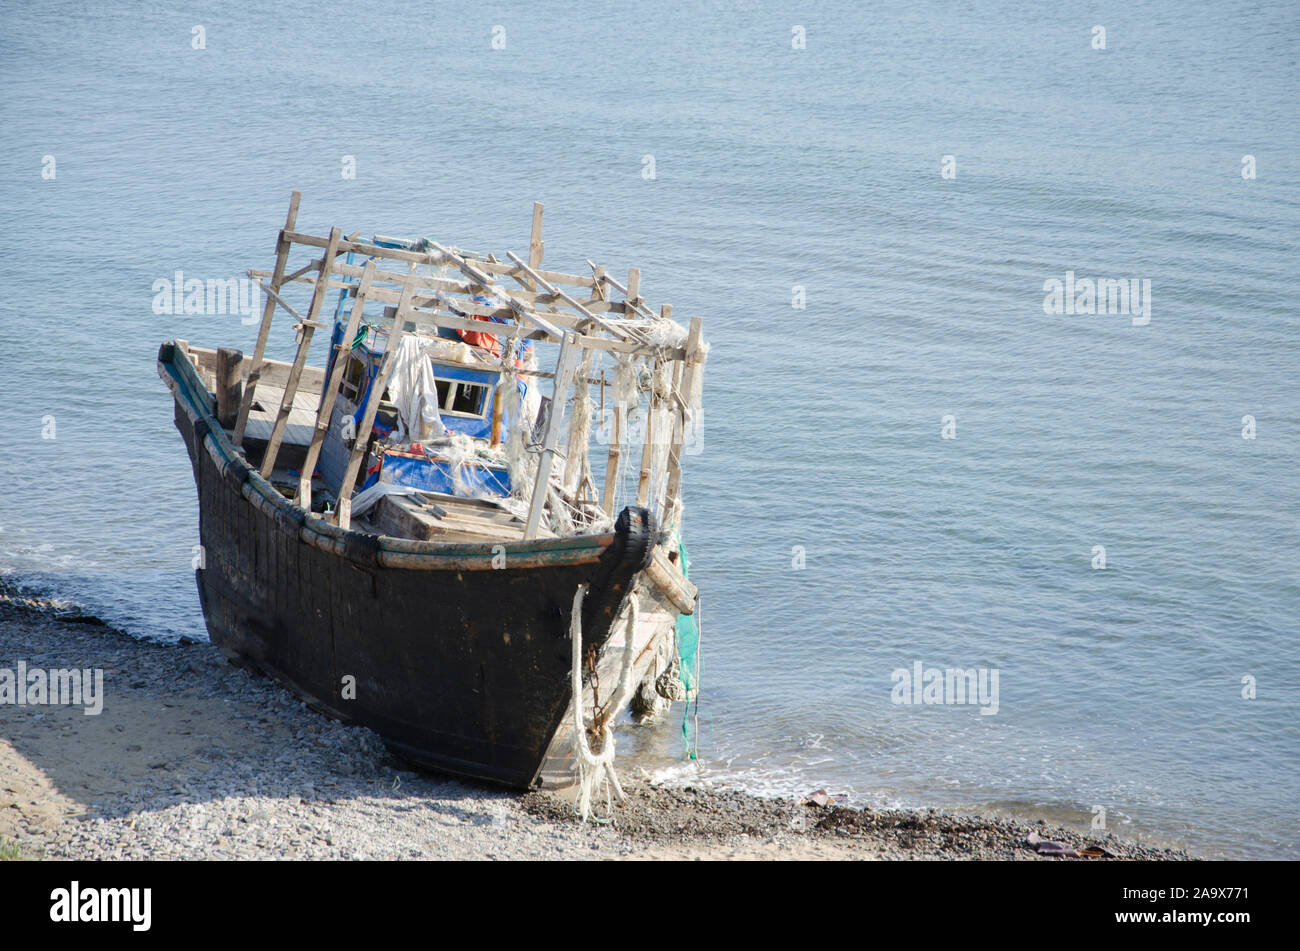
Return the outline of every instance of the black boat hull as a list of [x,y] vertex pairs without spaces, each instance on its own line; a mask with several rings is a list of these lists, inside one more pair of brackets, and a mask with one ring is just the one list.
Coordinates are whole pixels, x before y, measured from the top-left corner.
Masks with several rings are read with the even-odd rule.
[[570,703],[570,616],[576,586],[589,584],[582,620],[584,650],[601,649],[632,581],[651,559],[656,534],[644,509],[624,509],[614,533],[496,545],[413,542],[339,530],[284,499],[242,460],[213,418],[209,396],[186,355],[167,343],[159,353],[159,370],[176,398],[176,424],[188,448],[198,491],[203,562],[196,574],[209,636],[227,656],[277,679],[314,706],[339,719],[374,728],[391,748],[416,764],[444,772],[525,789],[536,784],[548,748]]

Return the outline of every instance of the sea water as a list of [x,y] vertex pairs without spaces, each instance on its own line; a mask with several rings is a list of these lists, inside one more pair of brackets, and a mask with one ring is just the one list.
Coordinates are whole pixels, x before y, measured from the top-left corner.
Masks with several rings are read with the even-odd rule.
[[[98,10],[81,3],[7,4],[0,46],[0,207],[8,239],[0,260],[0,568],[145,638],[204,637],[193,577],[198,515],[190,468],[154,363],[159,342],[175,337],[251,350],[257,329],[237,314],[193,316],[154,306],[158,280],[240,278],[247,267],[270,268],[290,190],[302,190],[301,230],[427,235],[467,248],[525,253],[533,200],[545,202],[546,264],[582,273],[587,256],[614,269],[641,266],[646,298],[704,318],[709,343],[703,451],[686,459],[686,539],[704,603],[698,761],[685,760],[680,707],[660,726],[619,735],[624,770],[792,796],[823,787],[857,801],[1035,815],[1234,857],[1300,857],[1300,646],[1300,385],[1298,381],[1300,6],[1099,1],[1084,8],[1012,3],[628,3],[348,3],[334,12],[293,0],[175,11],[129,0]],[[914,693],[898,674],[997,671],[997,707]],[[282,328],[271,353],[285,358],[293,340]]]

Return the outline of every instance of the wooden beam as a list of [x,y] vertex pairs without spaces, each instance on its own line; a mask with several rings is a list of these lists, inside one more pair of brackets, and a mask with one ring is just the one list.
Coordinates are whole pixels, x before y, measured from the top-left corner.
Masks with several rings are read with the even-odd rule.
[[[661,414],[662,401],[654,391],[652,382],[651,396],[648,405],[637,492],[637,505],[643,507],[648,505],[653,461],[653,454],[658,418]],[[652,380],[657,380],[661,365],[661,359],[655,358]]]
[[[487,308],[476,309],[476,304],[456,302],[456,306],[471,313],[491,314],[543,327],[542,333],[557,341],[562,338],[565,329],[579,327],[586,322],[584,318],[567,314],[551,312],[539,314],[522,305],[516,298],[512,307],[491,309]],[[582,347],[617,353],[647,355],[662,354],[669,359],[683,360],[686,352],[681,348],[661,348],[650,344],[579,334]],[[494,332],[481,321],[468,320],[451,315],[437,314],[421,309],[408,312],[408,319],[421,321],[427,325],[457,329]],[[373,286],[369,297],[376,302],[394,303],[400,300],[400,292],[391,289]],[[420,297],[412,300],[412,308],[424,308],[430,305],[444,303],[440,298]],[[356,288],[355,283],[331,282],[329,287],[349,291]],[[486,289],[505,297],[498,285],[492,285]],[[266,276],[267,272],[255,270],[248,272],[255,276]],[[376,272],[376,282],[384,272]],[[610,307],[622,306],[611,302]],[[358,276],[362,269],[356,268]],[[296,311],[290,311],[298,318]]]
[[613,515],[613,505],[619,478],[622,450],[621,445],[624,434],[626,407],[620,402],[615,404],[610,446],[606,469],[605,486],[602,498],[602,508],[606,515]]
[[635,331],[630,328],[625,331],[610,324],[594,312],[590,310],[566,292],[549,282],[536,271],[527,265],[512,252],[506,251],[507,256],[519,266],[526,269],[526,273],[540,286],[558,296],[576,311],[617,339],[644,339]]
[[[514,315],[535,325],[557,340],[563,340],[564,332],[553,324],[545,317],[530,309],[510,291],[502,288],[467,259],[451,250],[432,241],[432,246],[449,259],[462,271],[486,291],[501,297],[505,300]],[[444,297],[439,300],[446,305],[453,304]]]
[[[585,463],[590,436],[584,441],[579,439],[579,434],[576,428],[571,428],[566,451],[565,468],[562,483],[566,492],[575,497],[582,478],[583,467]],[[584,350],[580,366],[575,375],[575,380],[589,378],[593,354],[592,350]],[[577,408],[575,404],[574,420],[577,420]]]
[[[340,241],[339,253],[353,252],[367,257],[378,257],[420,264],[430,264],[428,252],[388,248],[362,242]],[[588,288],[594,287],[594,279],[588,276],[548,271],[538,271],[549,282]],[[304,233],[285,231],[285,238],[293,243],[311,247],[326,247],[327,239]],[[474,264],[485,273],[503,275],[516,270],[511,265],[475,260]]]
[[404,300],[399,303],[389,335],[380,370],[369,389],[361,421],[357,428],[356,438],[350,454],[339,490],[337,515],[339,528],[350,529],[351,496],[370,441],[375,417],[391,374],[398,346],[404,336],[403,325],[413,289],[410,284],[403,291]]
[[[620,474],[620,468],[622,460],[622,441],[625,435],[627,407],[621,400],[616,402],[614,413],[613,428],[606,468],[605,488],[602,500],[602,508],[606,515],[613,515],[613,505]],[[628,303],[634,306],[639,302],[639,288],[641,273],[638,268],[630,268],[626,287],[617,284],[623,292]]]
[[241,367],[244,355],[237,349],[219,348],[216,353],[216,365],[214,370],[216,386],[215,392],[218,422],[222,427],[228,429],[235,425],[242,396],[242,384]]
[[348,322],[339,343],[335,345],[333,365],[321,397],[315,426],[303,466],[303,470],[299,485],[298,504],[309,511],[311,507],[312,473],[319,457],[351,349],[353,341],[357,333],[375,270],[374,261],[369,261],[366,265],[351,310]]
[[247,274],[258,283],[260,287],[274,303],[278,303],[282,308],[300,324],[309,322],[307,318],[300,314],[271,287],[258,278],[263,273],[249,270]]
[[[260,377],[275,307],[275,300],[269,297],[265,305],[254,353],[249,365],[249,371],[232,435],[232,444],[241,447],[257,383]],[[277,238],[276,250],[277,258],[271,281],[271,288],[277,291],[282,284],[291,243],[287,236],[295,227],[301,194],[294,190],[291,198],[284,228]]]
[[284,277],[281,283],[287,283],[295,281],[312,271],[321,271],[322,259],[317,259],[309,263],[291,274]]
[[[508,309],[478,304],[470,299],[478,285],[475,281],[380,269],[376,271],[375,284],[389,283],[398,285],[413,282],[420,288],[428,288],[454,294],[464,295],[465,300],[456,302],[469,312],[487,315],[508,316]],[[556,303],[563,303],[561,296],[549,292],[511,288],[511,296],[527,304],[552,308],[543,315],[551,318]],[[582,305],[593,312],[626,315],[627,307],[626,302],[606,300],[596,295],[593,287],[593,296],[578,300]],[[358,278],[363,270],[363,265],[351,264],[337,257],[332,270],[335,274]],[[532,281],[521,267],[512,267],[504,275],[527,287],[531,287]],[[281,282],[315,282],[316,278],[289,275]],[[331,287],[342,289],[355,287],[355,283],[331,282]],[[259,277],[271,277],[271,272],[258,270],[248,272]],[[641,310],[648,319],[654,319],[658,316],[642,306]],[[465,259],[473,266],[483,263]],[[482,276],[492,277],[480,270]],[[586,320],[579,316],[574,320]]]
[[[703,371],[704,359],[701,355],[702,331],[702,318],[694,316],[691,320],[685,347],[687,355],[682,368],[680,384],[678,390],[683,399],[683,404],[679,405],[675,414],[673,437],[668,459],[668,479],[664,497],[664,517],[670,512],[679,494],[681,477],[681,457],[686,413]],[[696,426],[701,422],[696,420]]]
[[[624,294],[626,299],[623,310],[626,314],[631,309],[650,319],[656,319],[656,314],[645,305],[638,295],[640,272],[637,268],[630,268],[629,283],[625,286],[606,273],[604,267],[596,265],[592,260],[586,259],[589,266],[602,277],[605,283],[611,285]],[[635,273],[637,277],[634,286],[630,273]]]
[[[288,421],[316,327],[321,325],[318,320],[328,282],[327,277],[341,237],[341,228],[332,229],[322,266],[321,279],[317,281],[307,317],[301,321],[301,337],[296,355],[261,466],[261,476],[269,479],[273,469]],[[312,478],[309,471],[305,477]]]
[[[542,235],[544,205],[540,202],[534,202],[532,220],[529,249],[529,265],[534,270],[539,269],[543,258],[544,246]],[[534,291],[537,286],[533,285]]]
[[575,367],[581,348],[577,340],[577,335],[570,332],[565,334],[561,344],[549,413],[525,531],[525,539],[537,538],[541,517],[547,498],[560,427],[563,421],[565,406]]

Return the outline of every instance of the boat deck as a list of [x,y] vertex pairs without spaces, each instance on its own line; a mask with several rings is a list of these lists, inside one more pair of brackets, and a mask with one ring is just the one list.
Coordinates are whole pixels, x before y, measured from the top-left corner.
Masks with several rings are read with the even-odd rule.
[[[524,539],[526,526],[524,521],[493,502],[425,492],[421,497],[393,495],[383,497],[358,523],[359,528],[379,534],[419,540],[459,542],[515,541]],[[542,528],[538,537],[555,537],[553,532]]]
[[[525,538],[526,522],[494,502],[435,493],[423,493],[418,496],[385,495],[365,516],[357,519],[359,529],[377,534],[417,540],[459,542],[515,541]],[[324,371],[307,366],[294,396],[291,412],[283,435],[279,459],[269,481],[285,489],[297,489],[298,473],[293,465],[300,464],[312,439]],[[268,360],[247,419],[244,442],[250,451],[250,462],[256,463],[270,438],[286,386],[289,365]],[[189,351],[209,388],[215,389],[212,367],[215,362],[215,351],[190,346]],[[555,533],[543,527],[537,537],[554,537]]]
[[[255,399],[250,409],[245,432],[245,439],[265,444],[269,441],[284,393],[284,387],[268,382],[258,385]],[[295,394],[290,414],[283,437],[282,445],[306,447],[310,445],[315,424],[320,391],[300,387]]]

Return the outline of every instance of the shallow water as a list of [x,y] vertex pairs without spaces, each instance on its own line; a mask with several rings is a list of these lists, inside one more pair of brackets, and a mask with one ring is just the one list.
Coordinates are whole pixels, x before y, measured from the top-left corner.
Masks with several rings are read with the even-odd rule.
[[[1300,7],[1101,2],[1083,13],[1009,3],[824,5],[797,13],[770,3],[592,4],[580,19],[558,3],[394,5],[361,0],[333,22],[311,4],[279,1],[196,15],[128,1],[102,13],[71,3],[8,11],[0,58],[6,88],[0,202],[12,238],[0,265],[8,289],[0,313],[0,568],[62,594],[143,637],[203,636],[191,566],[198,518],[189,467],[153,364],[159,341],[174,337],[251,349],[255,331],[234,317],[155,316],[151,283],[174,274],[224,278],[269,265],[290,189],[304,191],[300,228],[432,235],[484,251],[525,248],[532,200],[545,201],[547,264],[581,271],[585,258],[642,268],[645,296],[705,319],[711,346],[704,453],[688,459],[687,541],[705,600],[700,764],[683,763],[679,721],[622,738],[644,768],[788,795],[824,786],[863,802],[992,809],[1089,821],[1101,805],[1111,830],[1183,843],[1210,855],[1298,857],[1300,647],[1297,279]],[[891,703],[892,671],[925,665],[999,670],[999,710]],[[1136,327],[1128,315],[1045,315],[1043,283],[1078,277],[1151,280],[1150,322]],[[1092,25],[1107,26],[1107,50],[1090,48]],[[357,178],[341,178],[342,155],[356,157]],[[791,49],[792,26],[805,27],[807,49]],[[205,26],[206,50],[190,48],[195,23]],[[1257,699],[1243,700],[1243,676],[1257,678]],[[942,156],[955,155],[956,178],[940,176]],[[806,310],[791,308],[794,284],[806,289]],[[1257,179],[1240,175],[1245,154],[1256,157]],[[505,26],[506,49],[492,50],[493,26]]]

